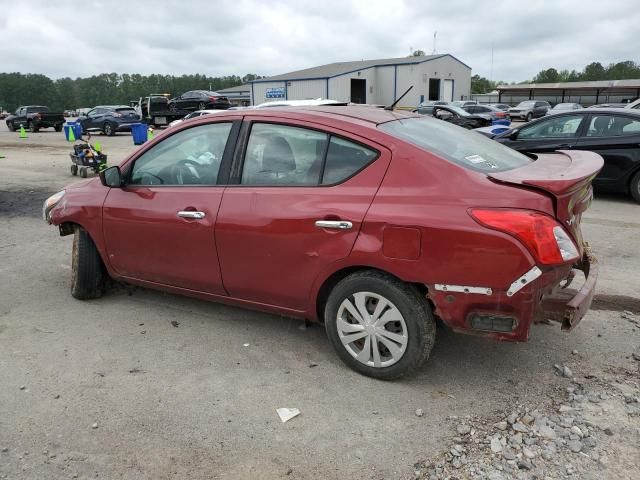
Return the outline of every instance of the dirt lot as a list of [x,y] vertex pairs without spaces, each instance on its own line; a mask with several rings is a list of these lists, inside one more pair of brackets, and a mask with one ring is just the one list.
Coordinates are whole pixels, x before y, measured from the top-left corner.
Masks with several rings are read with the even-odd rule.
[[[582,226],[602,266],[594,307],[572,334],[563,333],[557,325],[535,326],[528,344],[498,343],[441,329],[430,362],[413,378],[390,383],[372,380],[348,370],[334,354],[320,326],[305,327],[303,322],[140,289],[118,288],[97,301],[79,302],[69,295],[71,237],[62,238],[39,218],[43,199],[75,179],[69,175],[69,146],[61,134],[46,130],[23,140],[0,126],[0,178],[0,479],[213,479],[280,478],[303,479],[488,478],[494,480],[516,478],[636,478],[640,467],[640,299],[639,288],[640,207],[624,197],[597,197]],[[100,140],[111,164],[122,159],[134,148],[130,135],[122,134]],[[301,415],[283,425],[275,413],[277,407],[299,407]]]

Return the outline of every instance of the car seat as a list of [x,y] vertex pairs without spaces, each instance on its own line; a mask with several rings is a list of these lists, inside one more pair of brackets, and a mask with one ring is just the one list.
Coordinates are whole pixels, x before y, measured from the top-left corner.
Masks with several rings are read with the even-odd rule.
[[593,123],[594,130],[591,132],[591,136],[602,136],[606,135],[609,129],[609,124],[612,117],[606,116],[598,116]]
[[[263,182],[269,178],[282,178],[288,174],[296,171],[296,164],[293,152],[287,140],[281,136],[274,136],[269,138],[264,147],[262,158],[262,169],[259,174]],[[266,178],[263,174],[267,174]]]

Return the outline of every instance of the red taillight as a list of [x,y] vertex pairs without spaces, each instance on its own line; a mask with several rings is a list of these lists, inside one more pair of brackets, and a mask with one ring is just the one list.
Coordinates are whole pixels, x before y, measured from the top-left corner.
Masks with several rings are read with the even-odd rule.
[[506,116],[506,113],[504,112],[496,112],[496,117],[498,117],[502,118]]
[[482,225],[512,235],[520,240],[541,264],[549,265],[565,263],[578,257],[578,252],[571,240],[557,221],[546,214],[527,210],[489,209],[472,209],[469,214]]
[[215,101],[218,100],[218,97],[214,96],[211,96],[209,97],[211,101]]

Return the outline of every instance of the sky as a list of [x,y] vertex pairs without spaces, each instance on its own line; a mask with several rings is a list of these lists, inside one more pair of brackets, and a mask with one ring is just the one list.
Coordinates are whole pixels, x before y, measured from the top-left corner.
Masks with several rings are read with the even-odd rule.
[[640,16],[637,0],[495,0],[488,2],[469,0],[426,0],[406,1],[384,0],[181,0],[109,0],[60,1],[56,0],[0,0],[0,72],[42,73],[52,78],[88,76],[105,72],[178,75],[196,73],[214,76],[255,74],[269,76],[334,62],[408,56],[412,50],[420,49],[431,55],[434,49],[433,34],[437,31],[436,54],[450,53],[473,68],[473,73],[495,80],[518,81],[530,79],[545,68],[582,70],[589,62],[598,61],[604,65],[625,60],[639,61],[640,45],[637,34]]

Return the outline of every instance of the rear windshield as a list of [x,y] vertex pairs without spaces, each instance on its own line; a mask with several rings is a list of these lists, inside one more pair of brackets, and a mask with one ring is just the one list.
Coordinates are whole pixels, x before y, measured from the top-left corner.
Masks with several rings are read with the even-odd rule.
[[429,118],[412,118],[388,122],[377,126],[383,131],[395,137],[413,144],[422,149],[468,169],[483,172],[496,172],[509,170],[529,164],[532,160],[522,154],[488,138],[477,132],[470,131],[445,121]]
[[49,108],[45,106],[34,106],[30,107],[27,107],[27,113],[42,112],[48,112],[49,110]]
[[523,101],[516,106],[519,107],[533,107],[535,103],[536,102],[530,101]]

